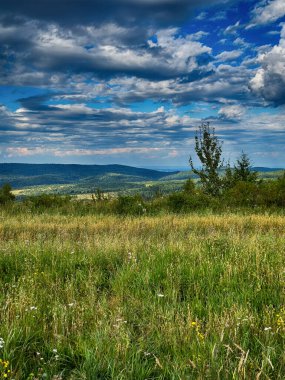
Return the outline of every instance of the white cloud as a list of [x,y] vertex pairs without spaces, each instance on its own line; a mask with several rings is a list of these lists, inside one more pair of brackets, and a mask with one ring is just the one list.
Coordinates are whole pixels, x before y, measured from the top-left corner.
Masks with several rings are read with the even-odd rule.
[[243,51],[241,50],[233,50],[231,51],[225,51],[217,55],[216,58],[219,61],[225,61],[234,60],[240,57],[243,53]]
[[229,120],[240,120],[245,113],[245,109],[242,106],[238,105],[229,105],[231,106],[226,106],[221,108],[218,113],[218,114],[222,119]]
[[275,46],[265,53],[260,54],[258,58],[258,62],[262,65],[257,71],[255,75],[250,82],[250,89],[256,94],[262,97],[267,101],[271,101],[278,105],[281,104],[285,104],[285,25],[283,27],[279,44]]
[[251,23],[249,27],[271,23],[277,20],[285,15],[285,1],[283,0],[271,0],[273,1],[269,1],[263,2],[253,10],[253,18]]
[[241,28],[240,21],[237,21],[235,24],[231,25],[230,25],[225,29],[224,34],[237,34],[237,31]]

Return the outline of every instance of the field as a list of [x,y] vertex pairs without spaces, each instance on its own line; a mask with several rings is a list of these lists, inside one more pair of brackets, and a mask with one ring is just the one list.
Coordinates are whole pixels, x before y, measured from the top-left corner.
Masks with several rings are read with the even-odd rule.
[[0,285],[2,290],[0,301],[0,377],[19,380],[52,379],[94,379],[138,380],[149,379],[285,379],[284,341],[285,337],[285,279],[284,264],[285,242],[285,217],[281,215],[253,214],[214,214],[164,215],[152,217],[77,216],[46,213],[38,215],[23,213],[14,216],[2,211],[0,215]]

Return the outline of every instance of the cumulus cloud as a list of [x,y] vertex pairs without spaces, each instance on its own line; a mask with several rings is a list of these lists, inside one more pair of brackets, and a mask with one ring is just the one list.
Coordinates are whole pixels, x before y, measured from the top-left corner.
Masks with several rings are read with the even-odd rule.
[[[84,0],[84,6],[81,0],[49,0],[33,1],[8,0],[0,2],[0,80],[3,85],[14,86],[19,95],[17,99],[14,94],[8,104],[20,104],[16,112],[0,105],[0,147],[8,147],[6,154],[12,157],[28,157],[44,154],[54,157],[128,155],[153,153],[162,156],[168,148],[166,157],[176,157],[192,138],[201,119],[215,107],[213,122],[228,136],[240,133],[247,106],[264,104],[256,95],[275,104],[284,104],[284,36],[274,48],[266,41],[266,45],[255,47],[243,30],[245,18],[242,14],[237,22],[235,10],[220,5],[238,3],[238,0],[117,0]],[[264,10],[276,9],[277,0],[262,2],[262,12],[256,8],[252,17],[259,17],[263,24],[275,19],[276,12],[269,17]],[[212,33],[217,33],[218,42],[224,32],[223,47],[213,42]],[[204,110],[191,114],[185,109],[198,109],[197,102],[203,104]],[[137,102],[142,102],[142,110],[151,107],[152,111],[138,112]],[[243,131],[242,137],[246,140],[248,131],[251,127],[246,124],[247,131]],[[198,120],[192,115],[200,115]],[[261,66],[256,70],[257,62]],[[234,126],[228,133],[229,126]]]
[[285,25],[283,27],[279,44],[275,46],[267,52],[259,55],[258,62],[261,66],[257,71],[255,75],[250,82],[249,86],[252,91],[263,98],[267,101],[275,103],[277,105],[285,104]]
[[[48,78],[52,86],[64,80],[65,72],[78,74],[88,73],[97,78],[104,78],[119,75],[133,75],[139,77],[151,78],[156,80],[181,76],[190,76],[190,80],[211,71],[210,60],[211,49],[198,41],[206,33],[200,32],[192,35],[182,36],[177,28],[169,28],[158,30],[154,36],[155,42],[151,39],[150,31],[144,33],[145,40],[132,41],[126,35],[134,35],[135,28],[127,29],[114,24],[107,24],[103,27],[98,28],[90,27],[72,30],[64,29],[55,24],[41,25],[34,23],[27,22],[18,27],[1,26],[3,33],[0,37],[0,41],[7,46],[8,55],[13,55],[13,61],[9,65],[9,72],[2,72],[2,82],[15,81],[15,77],[21,83],[27,85],[30,80],[42,82]],[[21,45],[24,38],[28,40]]]
[[243,51],[241,50],[233,50],[231,51],[225,51],[217,55],[216,58],[219,61],[227,61],[234,60],[240,57],[243,53]]
[[253,14],[253,18],[249,26],[250,27],[271,23],[277,20],[285,15],[285,4],[284,0],[274,0],[268,1],[263,2],[254,9]]
[[245,111],[243,107],[239,105],[229,105],[231,106],[226,106],[221,108],[218,113],[219,117],[224,120],[227,120],[236,121],[240,120],[245,113]]
[[[162,106],[150,112],[140,112],[121,107],[95,108],[82,104],[59,104],[54,105],[42,104],[48,100],[53,100],[52,96],[35,96],[29,99],[21,99],[22,107],[7,115],[7,122],[0,127],[2,137],[0,145],[8,147],[7,155],[28,156],[44,153],[44,149],[48,149],[49,153],[60,157],[58,151],[66,153],[62,155],[101,155],[140,152],[154,152],[160,147],[180,145],[189,132],[183,132],[184,127],[190,128],[198,121],[186,115],[180,116],[173,110],[166,110]],[[23,144],[23,135],[26,139]]]

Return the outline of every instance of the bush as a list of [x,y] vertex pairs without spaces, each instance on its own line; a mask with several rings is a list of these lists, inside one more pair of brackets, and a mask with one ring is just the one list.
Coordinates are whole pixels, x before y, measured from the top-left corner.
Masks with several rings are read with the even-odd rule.
[[223,200],[226,204],[230,205],[241,206],[250,206],[252,207],[258,205],[259,187],[257,183],[239,181],[233,187],[225,191],[223,195]]
[[12,188],[10,184],[6,183],[7,184],[4,184],[0,190],[0,204],[6,204],[15,200],[15,196],[12,192]]
[[62,207],[70,203],[71,199],[71,197],[70,196],[66,196],[47,194],[41,194],[43,195],[34,196],[30,196],[26,201],[29,205],[36,209],[57,208]]
[[132,196],[119,196],[115,202],[114,203],[114,211],[119,214],[122,215],[142,215],[147,212],[146,211],[146,205],[141,195],[136,195]]
[[178,213],[181,212],[185,212],[193,210],[202,209],[214,206],[213,201],[214,201],[212,197],[201,192],[197,192],[193,194],[188,194],[185,192],[175,192],[177,193],[170,194],[167,199],[168,201],[167,203],[170,211]]

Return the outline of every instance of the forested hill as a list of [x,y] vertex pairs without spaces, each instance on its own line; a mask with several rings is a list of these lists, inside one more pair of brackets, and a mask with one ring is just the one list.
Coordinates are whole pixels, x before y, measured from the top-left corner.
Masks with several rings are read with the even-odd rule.
[[179,173],[177,172],[165,172],[149,169],[139,168],[121,165],[89,165],[67,164],[34,164],[12,163],[0,163],[0,184],[3,183],[8,182],[15,188],[19,188],[27,186],[62,184],[69,184],[84,180],[90,180],[91,178],[114,177],[122,178],[122,176],[126,176],[130,179],[132,178],[137,181],[152,181],[159,180],[164,177]]

